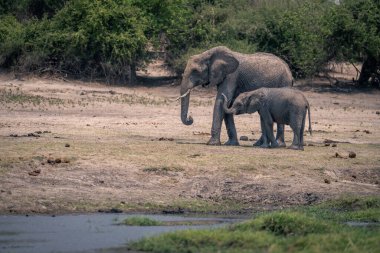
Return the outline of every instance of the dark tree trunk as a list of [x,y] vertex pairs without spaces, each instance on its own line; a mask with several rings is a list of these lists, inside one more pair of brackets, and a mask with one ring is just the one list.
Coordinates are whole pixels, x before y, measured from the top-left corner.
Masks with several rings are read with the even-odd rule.
[[133,85],[137,83],[136,65],[133,62],[130,66],[129,77],[129,84]]
[[379,68],[380,62],[375,58],[371,56],[369,56],[364,62],[362,66],[361,72],[358,81],[359,85],[363,87],[364,86],[368,86],[366,85],[370,84],[370,78],[376,76]]

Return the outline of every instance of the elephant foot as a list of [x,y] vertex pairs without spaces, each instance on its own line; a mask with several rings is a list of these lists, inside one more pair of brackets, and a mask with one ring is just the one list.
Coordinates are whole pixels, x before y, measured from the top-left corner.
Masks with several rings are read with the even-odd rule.
[[233,140],[229,139],[228,141],[224,143],[224,145],[229,146],[239,146],[240,145],[238,141],[237,140]]
[[270,148],[279,148],[280,146],[277,142],[273,143],[272,141]]
[[260,137],[260,139],[256,141],[253,145],[254,146],[261,147],[263,145],[263,141]]
[[295,145],[292,144],[292,145],[287,148],[289,149],[298,150],[302,150],[303,151],[304,150],[303,146]]
[[282,140],[280,139],[275,140],[277,141],[278,145],[278,147],[286,147],[286,143]]
[[263,148],[269,148],[270,146],[269,145],[264,143],[265,144],[263,144],[258,147]]
[[212,138],[210,138],[210,139],[207,143],[207,145],[220,146],[221,144],[220,140]]

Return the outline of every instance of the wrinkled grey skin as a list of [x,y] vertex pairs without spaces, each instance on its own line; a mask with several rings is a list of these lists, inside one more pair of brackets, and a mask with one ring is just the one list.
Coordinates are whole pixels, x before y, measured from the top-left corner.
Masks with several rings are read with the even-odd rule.
[[260,117],[262,134],[264,139],[261,147],[266,148],[270,147],[274,148],[279,146],[273,134],[273,123],[290,125],[291,129],[293,130],[294,136],[292,145],[288,148],[300,150],[303,150],[303,136],[305,124],[306,113],[308,110],[309,120],[309,128],[310,134],[312,133],[311,126],[309,103],[305,97],[300,91],[289,88],[274,88],[270,89],[266,88],[261,88],[254,91],[243,93],[238,96],[229,109],[227,99],[222,93],[225,98],[223,105],[225,113],[238,115],[239,114],[259,112]]
[[[293,78],[290,70],[287,64],[275,55],[265,53],[245,54],[234,52],[226,47],[220,46],[211,49],[197,55],[192,56],[188,61],[182,79],[180,92],[181,96],[181,119],[184,125],[191,125],[194,119],[188,115],[190,96],[190,90],[197,86],[216,85],[218,90],[214,106],[212,127],[211,130],[211,137],[207,144],[210,145],[220,145],[220,136],[222,122],[224,119],[229,139],[224,145],[239,145],[233,115],[224,113],[223,106],[223,98],[220,94],[224,93],[231,102],[241,93],[254,90],[263,87],[283,87],[292,86],[293,82]],[[284,146],[284,125],[278,125],[277,139],[280,145]],[[263,138],[261,138],[256,144],[261,146]]]

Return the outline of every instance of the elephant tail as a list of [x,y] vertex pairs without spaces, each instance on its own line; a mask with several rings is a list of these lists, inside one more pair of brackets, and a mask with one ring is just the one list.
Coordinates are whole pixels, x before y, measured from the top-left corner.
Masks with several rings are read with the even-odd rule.
[[309,129],[308,130],[310,133],[311,136],[312,134],[311,120],[310,109],[310,105],[309,104],[307,105],[308,111],[309,125]]

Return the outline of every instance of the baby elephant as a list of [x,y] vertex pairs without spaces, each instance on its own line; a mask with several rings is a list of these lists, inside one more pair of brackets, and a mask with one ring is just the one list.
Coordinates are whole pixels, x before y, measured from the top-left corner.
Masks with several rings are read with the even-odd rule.
[[225,113],[238,115],[239,114],[259,112],[260,117],[262,134],[263,132],[264,141],[261,147],[279,147],[273,133],[273,123],[284,124],[290,125],[294,133],[293,144],[288,148],[300,150],[303,150],[303,135],[304,131],[306,114],[307,110],[309,115],[309,132],[312,134],[309,103],[305,97],[300,91],[289,88],[261,88],[253,91],[241,93],[234,101],[230,108],[228,108],[228,102],[226,97],[223,93],[224,99],[224,109]]

